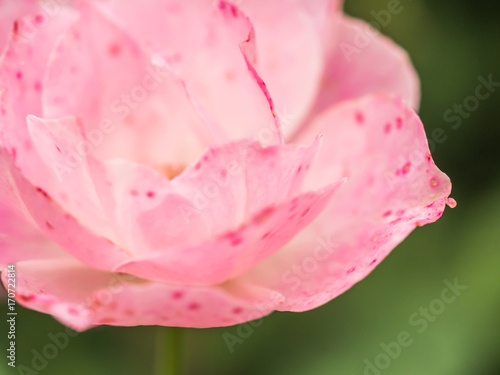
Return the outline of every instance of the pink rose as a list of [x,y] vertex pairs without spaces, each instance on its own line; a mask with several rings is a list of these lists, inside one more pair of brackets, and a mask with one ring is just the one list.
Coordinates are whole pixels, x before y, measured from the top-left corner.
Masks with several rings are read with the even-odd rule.
[[[47,314],[80,331],[99,324],[207,327],[231,325],[262,317],[273,311],[306,311],[328,302],[370,273],[415,227],[436,221],[442,214],[452,187],[449,180],[433,163],[422,124],[415,112],[419,99],[419,80],[405,52],[358,20],[342,15],[338,0],[241,0],[238,5],[212,0],[86,1],[53,0],[48,1],[0,0],[0,190],[1,268],[16,263],[18,303]],[[7,272],[1,273],[6,286]]]

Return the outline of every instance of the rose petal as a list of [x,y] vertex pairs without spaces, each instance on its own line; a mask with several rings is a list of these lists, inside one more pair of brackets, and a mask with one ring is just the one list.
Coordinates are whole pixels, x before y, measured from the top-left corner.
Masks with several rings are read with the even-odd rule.
[[79,154],[80,146],[85,141],[79,131],[79,127],[75,119],[70,117],[53,120],[46,120],[31,116],[27,116],[28,128],[36,150],[45,163],[50,169],[50,173],[58,182],[58,189],[54,192],[51,185],[45,183],[43,176],[38,176],[32,179],[41,182],[38,186],[50,195],[57,194],[56,198],[69,213],[77,218],[79,222],[95,232],[112,240],[116,241],[116,237],[108,223],[108,219],[101,205],[94,186],[85,154]]
[[92,168],[101,174],[93,178],[103,205],[114,222],[122,244],[135,254],[174,247],[183,247],[200,244],[240,226],[267,207],[285,202],[298,195],[304,176],[310,165],[320,142],[315,140],[309,147],[275,146],[264,148],[256,141],[244,140],[212,149],[203,156],[199,162],[186,169],[181,175],[170,182],[151,168],[124,161],[106,162],[100,166],[96,165]]
[[55,258],[65,256],[65,253],[46,237],[42,235],[30,221],[22,217],[14,211],[0,203],[0,267],[3,268],[10,264],[24,260]]
[[105,270],[110,270],[127,258],[127,253],[108,239],[93,233],[83,226],[72,216],[59,206],[43,189],[33,186],[11,162],[7,165],[3,164],[0,174],[9,177],[16,188],[18,196],[25,206],[27,211],[42,233],[56,243],[64,250],[84,262],[98,269]]
[[311,164],[319,146],[319,139],[315,139],[308,147],[298,147],[294,145],[281,145],[264,148],[257,142],[246,140],[227,144],[218,148],[210,150],[196,164],[191,166],[177,179],[172,182],[173,187],[177,189],[178,193],[187,196],[192,203],[193,208],[199,211],[212,224],[212,234],[220,233],[228,229],[228,222],[235,226],[240,224],[266,207],[275,204],[279,204],[286,201],[300,193],[302,182]]
[[256,215],[253,219],[236,230],[225,234],[209,242],[196,246],[164,249],[126,262],[115,269],[116,272],[124,272],[154,280],[190,285],[211,285],[221,283],[238,276],[254,266],[278,250],[305,227],[323,210],[335,190],[336,186],[317,193],[307,193],[280,205],[268,207]]
[[[67,260],[53,260],[49,261],[28,261],[17,264],[17,274],[18,280],[17,299],[19,303],[28,308],[51,314],[63,323],[79,331],[101,324],[125,326],[144,325],[159,325],[203,328],[232,325],[259,318],[272,312],[282,301],[282,296],[262,288],[253,287],[234,282],[212,287],[198,287],[178,286],[141,280],[128,276],[95,271],[75,261]],[[2,272],[2,278],[6,285],[6,272]]]
[[[89,153],[100,158],[123,158],[160,168],[171,165],[185,165],[195,160],[213,140],[210,129],[189,97],[183,81],[166,65],[148,56],[129,35],[103,17],[93,6],[87,4],[80,7],[81,17],[57,43],[47,71],[43,101],[45,118],[55,118],[78,115],[85,132],[85,143],[79,153]],[[71,89],[71,95],[66,94]]]
[[[43,88],[42,83],[46,65],[54,43],[59,36],[76,19],[76,14],[69,9],[63,8],[42,27],[37,28],[28,35],[23,31],[31,26],[31,20],[28,16],[18,21],[18,32],[12,34],[4,54],[0,59],[0,124],[2,144],[9,150],[17,149],[18,153],[17,165],[28,172],[40,168],[39,162],[34,159],[31,139],[27,131],[26,120],[27,115],[41,115],[41,97]],[[24,160],[29,158],[29,162]]]
[[281,137],[274,111],[274,106],[265,84],[254,69],[251,60],[255,48],[252,26],[248,18],[235,6],[224,1],[213,2],[204,0],[190,1],[169,0],[169,1],[150,0],[145,2],[133,1],[110,1],[101,5],[101,9],[154,53],[166,59],[185,80],[188,88],[205,112],[209,113],[230,139],[236,139],[257,136],[262,144],[278,143]]
[[39,27],[44,22],[43,7],[39,7],[37,2],[25,0],[2,0],[0,3],[0,57],[6,47],[12,33],[22,33],[23,37],[29,37],[33,34],[28,32],[24,29],[19,29],[19,23],[14,22],[26,16],[31,16],[32,26]]
[[[77,15],[70,8],[62,7],[48,19],[38,27],[33,26],[33,17],[25,17],[18,20],[18,32],[12,34],[5,53],[0,59],[0,142],[11,156],[17,166],[22,172],[35,186],[42,186],[53,195],[59,198],[63,190],[50,168],[42,159],[35,148],[27,127],[26,117],[31,114],[41,115],[41,98],[43,87],[42,82],[45,69],[53,45],[60,34],[75,20]],[[73,211],[76,207],[68,207]],[[33,6],[36,2],[31,2]]]
[[167,242],[198,240],[206,235],[206,223],[199,217],[191,220],[188,226],[182,218],[178,209],[179,206],[187,206],[190,202],[181,195],[176,193],[167,179],[162,175],[149,167],[124,160],[115,160],[103,162],[89,159],[96,189],[105,210],[118,237],[118,242],[133,254],[139,254],[150,251],[150,246],[158,241]]
[[326,0],[316,1],[303,0],[299,1],[278,0],[270,1],[249,0],[241,3],[242,10],[247,14],[255,27],[256,41],[256,54],[254,64],[273,98],[284,136],[291,135],[304,118],[313,103],[319,88],[323,65],[322,35],[326,12],[330,2]]
[[414,68],[406,52],[391,40],[381,34],[366,22],[337,13],[331,13],[329,34],[333,36],[326,40],[326,66],[318,96],[312,110],[312,116],[322,112],[340,101],[358,98],[367,94],[382,93],[401,96],[405,102],[414,108],[419,108],[420,90],[419,80]]
[[394,99],[384,96],[372,96],[338,105],[318,118],[303,139],[305,143],[319,131],[324,134],[324,143],[316,163],[312,166],[309,186],[320,186],[328,181],[334,181],[341,176],[347,177],[348,181],[333,197],[328,206],[318,218],[290,244],[248,273],[243,279],[268,288],[273,288],[286,297],[282,310],[301,311],[314,308],[332,299],[363,278],[398,244],[417,226],[433,222],[442,215],[451,187],[450,181],[434,164],[428,148],[422,124],[414,111],[402,103],[401,99]]

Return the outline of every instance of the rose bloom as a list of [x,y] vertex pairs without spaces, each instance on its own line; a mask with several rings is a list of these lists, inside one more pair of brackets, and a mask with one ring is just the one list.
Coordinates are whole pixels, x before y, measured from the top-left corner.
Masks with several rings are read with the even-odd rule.
[[78,331],[102,324],[125,326],[148,325],[199,327],[227,326],[259,318],[275,311],[307,311],[332,300],[369,274],[414,228],[438,220],[447,204],[452,205],[450,180],[433,164],[422,123],[415,112],[419,101],[419,80],[405,52],[365,23],[342,14],[339,0],[242,0],[237,3],[207,0],[63,1],[0,0],[0,256],[3,284],[7,286],[8,265],[15,264],[17,301],[24,307],[46,313]]

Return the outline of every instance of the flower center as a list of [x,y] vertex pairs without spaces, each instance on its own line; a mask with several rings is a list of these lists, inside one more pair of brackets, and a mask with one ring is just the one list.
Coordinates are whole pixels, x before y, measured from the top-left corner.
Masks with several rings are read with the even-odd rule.
[[158,167],[157,170],[162,174],[169,180],[173,179],[182,173],[186,167],[186,165],[180,164],[167,164]]

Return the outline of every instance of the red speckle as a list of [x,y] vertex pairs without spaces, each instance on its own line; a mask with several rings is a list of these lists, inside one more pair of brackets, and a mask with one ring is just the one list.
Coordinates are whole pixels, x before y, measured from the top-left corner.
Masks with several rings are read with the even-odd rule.
[[19,27],[19,23],[16,19],[13,24],[13,33],[16,34],[18,33]]
[[441,211],[437,213],[437,216],[440,217],[443,213],[443,211]]
[[91,299],[91,306],[94,307],[99,307],[103,306],[103,303],[100,297],[98,296],[92,296]]
[[18,298],[22,301],[24,302],[28,302],[34,299],[35,297],[32,295],[20,295]]
[[262,224],[266,222],[270,217],[274,211],[274,209],[270,207],[264,209],[259,215],[255,217],[254,221],[258,224]]
[[396,125],[397,129],[401,129],[403,124],[403,121],[401,117],[397,117],[396,120]]
[[220,1],[219,4],[219,9],[222,11],[226,11],[228,7],[234,17],[237,17],[238,15],[238,10],[235,5],[226,3],[225,1]]
[[69,314],[75,316],[79,315],[78,312],[78,310],[73,307],[69,307],[68,310]]
[[236,307],[232,310],[233,314],[241,314],[243,312],[243,308],[241,307]]
[[354,267],[350,268],[348,271],[347,269],[347,274],[349,274],[355,271],[355,269],[357,268]]
[[155,192],[152,191],[148,191],[146,195],[148,196],[146,197],[153,198],[155,197]]
[[430,162],[432,161],[432,156],[433,155],[429,154],[427,156],[427,161]]
[[116,43],[109,45],[109,53],[110,55],[115,57],[119,55],[120,55],[121,51],[122,48],[120,44]]
[[37,187],[36,190],[45,197],[48,198],[50,198],[48,194],[42,189],[39,187]]
[[390,210],[388,211],[386,211],[383,215],[383,217],[387,217],[391,215],[392,213],[392,211]]
[[197,163],[195,166],[195,170],[199,170],[201,167],[201,163]]
[[134,189],[130,191],[130,194],[133,196],[138,196],[139,192],[136,190]]
[[409,162],[405,164],[402,169],[402,174],[405,175],[410,171],[411,163]]
[[34,86],[35,91],[40,92],[42,88],[42,84],[38,81],[35,81]]
[[376,263],[377,259],[373,259],[371,263],[370,262],[370,266]]
[[391,124],[389,123],[387,123],[384,128],[384,132],[387,134],[389,134],[391,130]]
[[181,299],[184,295],[185,294],[181,291],[176,291],[172,293],[172,298],[176,300],[177,300]]
[[406,210],[400,210],[396,212],[396,216],[397,216],[399,217],[404,215],[405,211]]
[[227,175],[227,174],[226,170],[222,170],[220,173],[220,174],[224,179]]
[[231,246],[236,246],[240,245],[243,241],[243,238],[238,236],[239,237],[232,238],[231,241]]
[[430,180],[430,184],[431,188],[436,188],[440,185],[439,184],[436,178],[435,177]]
[[262,237],[262,239],[265,239],[271,236],[271,232],[266,232]]
[[237,17],[238,15],[238,11],[236,7],[237,6],[235,6],[231,4],[230,6],[231,12],[234,17]]
[[188,309],[192,311],[198,310],[200,307],[199,303],[193,302],[188,305]]
[[53,225],[49,222],[47,220],[46,224],[47,228],[51,230],[55,229],[54,228]]
[[358,111],[355,114],[355,119],[358,125],[362,125],[363,124],[365,119],[364,120],[364,116],[362,112]]
[[16,78],[17,80],[21,80],[23,75],[22,76],[22,72],[18,71],[16,74]]
[[304,210],[302,214],[301,213],[301,217],[303,217],[307,215],[309,213],[310,209],[309,208],[305,210]]
[[302,168],[302,166],[299,166],[297,170],[297,174],[299,174],[301,172]]
[[34,22],[39,25],[43,23],[45,19],[43,15],[41,14],[36,14],[34,17]]

